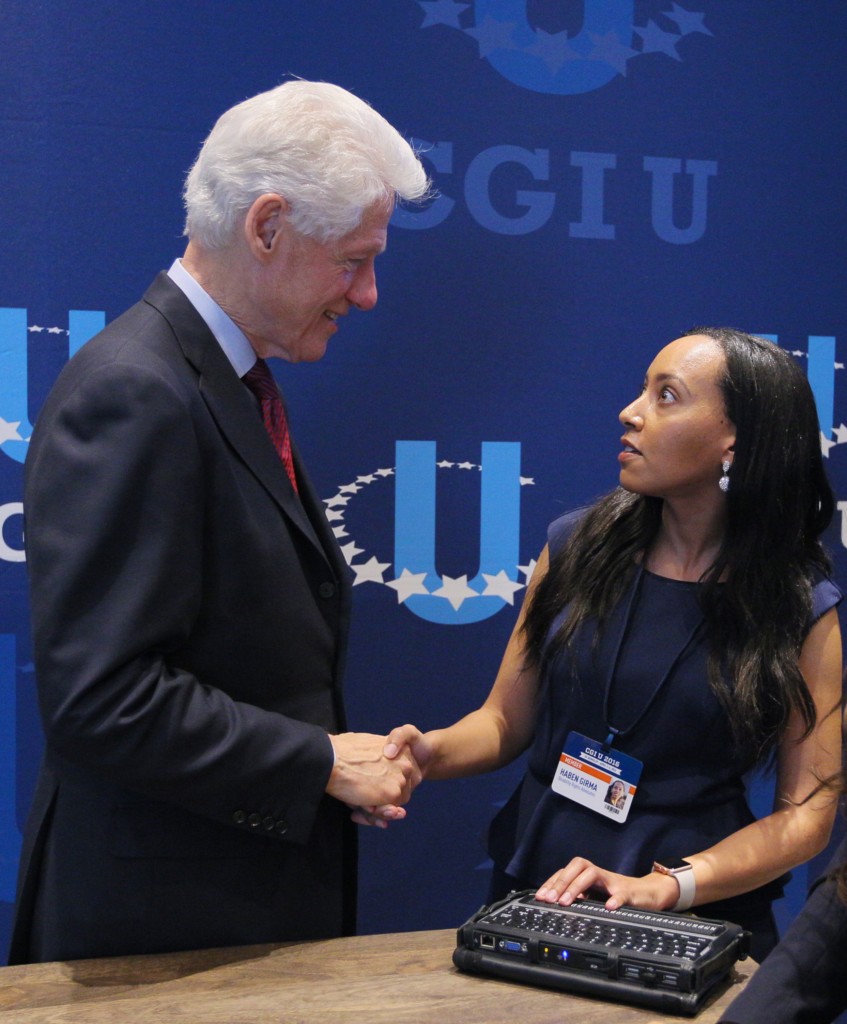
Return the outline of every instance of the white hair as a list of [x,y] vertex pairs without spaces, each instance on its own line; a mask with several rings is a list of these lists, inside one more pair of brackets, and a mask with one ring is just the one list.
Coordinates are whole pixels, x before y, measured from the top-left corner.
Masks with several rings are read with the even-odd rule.
[[226,248],[231,242],[238,220],[261,194],[278,193],[290,204],[289,221],[295,230],[322,243],[339,238],[358,227],[366,210],[381,202],[426,198],[430,186],[421,162],[407,141],[372,107],[343,88],[328,83],[293,80],[237,104],[220,117],[204,143],[185,183],[184,196],[187,217],[184,234],[207,248]]

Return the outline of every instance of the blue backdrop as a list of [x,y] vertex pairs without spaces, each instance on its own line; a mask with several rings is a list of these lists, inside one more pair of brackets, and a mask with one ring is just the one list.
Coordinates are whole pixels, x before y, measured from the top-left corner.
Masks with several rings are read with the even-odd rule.
[[[320,364],[277,368],[297,435],[355,576],[354,630],[347,684],[352,726],[379,732],[408,719],[426,727],[444,724],[477,705],[488,689],[550,519],[608,490],[617,481],[618,412],[634,395],[657,348],[697,323],[728,324],[776,338],[809,370],[840,510],[829,538],[842,584],[847,578],[842,520],[847,504],[844,350],[845,195],[843,177],[846,7],[842,2],[662,0],[125,0],[121,3],[6,0],[0,6],[0,151],[2,158],[0,281],[0,956],[7,940],[19,843],[41,747],[29,640],[21,502],[22,467],[32,423],[61,365],[99,327],[135,301],[155,274],[183,251],[180,186],[203,138],[223,109],[292,75],[333,81],[359,94],[423,147],[440,196],[427,208],[399,213],[379,269],[380,304],[372,314],[350,317]],[[422,787],[401,826],[363,833],[360,929],[376,931],[455,926],[481,903],[487,883],[481,833],[520,775],[515,765],[488,777]],[[801,868],[781,913],[787,920],[801,900],[808,872]],[[766,810],[766,792],[757,785],[754,799]]]

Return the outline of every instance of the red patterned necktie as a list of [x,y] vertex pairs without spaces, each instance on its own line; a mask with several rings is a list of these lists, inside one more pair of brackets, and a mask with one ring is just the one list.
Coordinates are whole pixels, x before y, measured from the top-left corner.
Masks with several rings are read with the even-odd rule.
[[251,369],[243,376],[242,380],[258,399],[265,427],[276,450],[284,466],[295,492],[299,494],[292,456],[290,435],[285,412],[277,385],[267,364],[263,359],[259,358]]

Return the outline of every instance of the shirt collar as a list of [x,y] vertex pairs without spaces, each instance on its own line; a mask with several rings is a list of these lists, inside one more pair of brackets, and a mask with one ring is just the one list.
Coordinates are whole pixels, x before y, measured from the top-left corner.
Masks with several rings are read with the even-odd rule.
[[246,336],[228,315],[197,281],[183,265],[180,259],[175,259],[168,272],[169,278],[179,287],[207,325],[219,344],[239,377],[243,377],[256,362],[257,356]]

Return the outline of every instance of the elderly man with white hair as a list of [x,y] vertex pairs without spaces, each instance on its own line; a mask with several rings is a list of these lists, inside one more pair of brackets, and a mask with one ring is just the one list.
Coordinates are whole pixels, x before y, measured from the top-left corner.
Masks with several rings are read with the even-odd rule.
[[203,146],[185,184],[187,249],[135,305],[82,348],[61,373],[38,418],[26,466],[25,507],[36,676],[47,747],[25,835],[10,963],[19,963],[348,935],[355,923],[355,820],[398,817],[420,775],[414,760],[386,761],[383,736],[346,732],[341,686],[350,603],[347,569],[291,436],[282,398],[265,360],[318,361],[351,309],[370,310],[377,301],[375,260],[384,250],[394,202],[422,199],[429,189],[421,163],[407,142],[369,105],[337,86],[295,80],[239,104],[221,116]]

